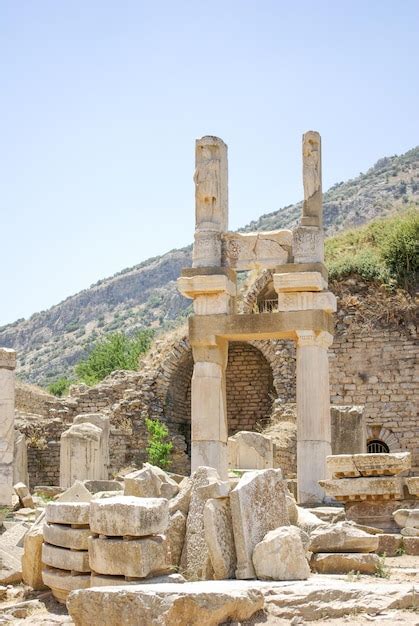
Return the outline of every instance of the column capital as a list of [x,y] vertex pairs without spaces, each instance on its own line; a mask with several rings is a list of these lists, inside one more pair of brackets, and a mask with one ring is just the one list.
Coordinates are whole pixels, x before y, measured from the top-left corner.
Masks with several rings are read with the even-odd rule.
[[12,349],[4,348],[0,348],[0,369],[5,369],[14,370],[16,366],[16,351]]
[[321,347],[326,349],[330,347],[333,342],[333,335],[325,331],[318,332],[306,330],[297,330],[296,333],[297,339],[296,343],[298,347],[305,347],[312,346]]

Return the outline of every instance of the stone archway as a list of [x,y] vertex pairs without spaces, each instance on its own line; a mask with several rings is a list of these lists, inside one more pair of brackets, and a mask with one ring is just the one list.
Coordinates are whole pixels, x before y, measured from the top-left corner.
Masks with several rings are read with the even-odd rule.
[[[271,414],[273,402],[278,395],[274,382],[274,374],[271,362],[274,357],[274,351],[269,348],[269,342],[251,342],[230,342],[228,361],[226,372],[227,402],[227,414],[229,431],[230,435],[240,430],[254,430],[258,422],[266,422]],[[190,348],[179,353],[177,360],[173,359],[173,354],[177,351],[175,346],[170,353],[170,367],[165,368],[170,373],[165,386],[164,413],[168,423],[175,425],[179,432],[185,437],[188,454],[190,454],[191,394],[191,382],[193,370],[193,356]]]
[[390,430],[380,425],[367,425],[367,443],[372,440],[377,440],[383,442],[388,448],[390,453],[398,452],[402,451],[400,444],[395,434]]

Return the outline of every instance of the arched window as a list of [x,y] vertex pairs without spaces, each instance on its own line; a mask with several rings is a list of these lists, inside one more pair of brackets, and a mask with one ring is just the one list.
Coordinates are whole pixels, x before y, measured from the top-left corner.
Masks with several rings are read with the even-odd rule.
[[384,442],[378,439],[371,439],[367,444],[367,452],[370,453],[389,453],[390,451],[388,445]]

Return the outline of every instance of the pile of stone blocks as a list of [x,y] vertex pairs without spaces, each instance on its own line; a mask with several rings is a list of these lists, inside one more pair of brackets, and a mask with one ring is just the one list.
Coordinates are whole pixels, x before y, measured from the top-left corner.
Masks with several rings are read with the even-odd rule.
[[168,542],[164,534],[168,526],[168,501],[164,498],[150,498],[131,496],[117,496],[103,499],[92,500],[90,507],[90,525],[91,535],[88,540],[89,559],[92,572],[92,586],[120,584],[124,582],[143,579],[167,573],[170,569]]
[[43,530],[44,543],[42,547],[42,578],[45,585],[50,587],[55,598],[60,602],[65,602],[68,595],[72,590],[90,587],[90,571],[88,547],[88,538],[90,534],[89,520],[90,506],[89,502],[54,502],[47,505],[45,513],[45,522]]
[[359,454],[349,455],[332,455],[327,457],[327,470],[332,479],[322,480],[318,482],[329,497],[344,503],[347,519],[362,524],[380,529],[387,533],[397,532],[398,528],[393,518],[393,512],[400,508],[415,508],[418,496],[407,493],[407,483],[410,479],[399,475],[407,472],[411,466],[411,457],[409,452],[398,453]]
[[306,549],[312,553],[310,564],[312,571],[323,574],[346,574],[350,572],[358,572],[362,574],[375,574],[380,564],[380,559],[376,553],[379,543],[378,536],[370,534],[347,522],[341,522],[334,524],[329,524],[317,528],[310,535],[310,539]]

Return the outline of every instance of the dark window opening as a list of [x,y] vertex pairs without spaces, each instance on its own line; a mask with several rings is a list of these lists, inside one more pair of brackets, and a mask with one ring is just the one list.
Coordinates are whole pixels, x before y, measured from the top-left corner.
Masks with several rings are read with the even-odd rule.
[[380,440],[376,439],[372,439],[374,440],[370,440],[367,444],[367,452],[370,453],[389,453],[390,451],[388,445],[384,442]]

